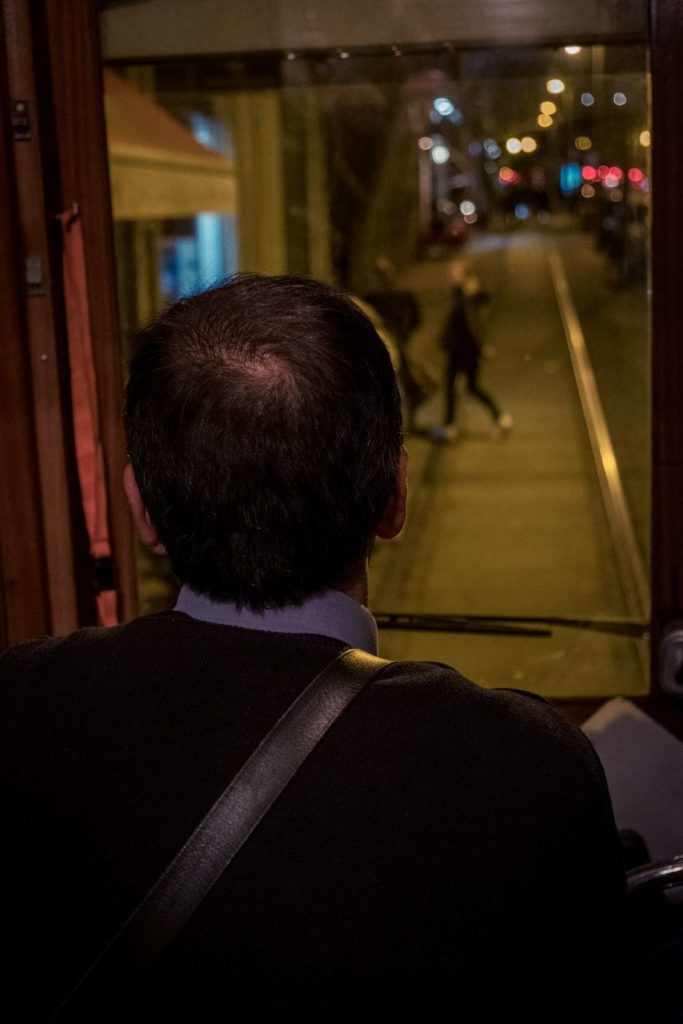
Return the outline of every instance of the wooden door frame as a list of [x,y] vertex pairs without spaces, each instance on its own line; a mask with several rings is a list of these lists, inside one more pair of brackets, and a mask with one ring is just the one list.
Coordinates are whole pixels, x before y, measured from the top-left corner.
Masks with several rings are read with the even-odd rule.
[[[95,575],[88,551],[74,452],[58,214],[77,203],[83,228],[95,366],[109,503],[114,572],[122,618],[133,617],[136,606],[132,532],[121,484],[125,455],[122,418],[122,380],[101,76],[97,5],[89,0],[2,0],[2,90],[4,139],[0,156],[3,190],[1,241],[4,260],[3,315],[9,328],[3,332],[3,376],[0,395],[12,398],[0,403],[0,426],[6,448],[0,461],[0,579],[3,594],[0,640],[4,645],[41,633],[64,633],[95,621]],[[27,124],[22,128],[14,102],[22,101]],[[26,284],[26,266],[32,267],[32,284]],[[9,123],[9,111],[15,114],[15,131]]]

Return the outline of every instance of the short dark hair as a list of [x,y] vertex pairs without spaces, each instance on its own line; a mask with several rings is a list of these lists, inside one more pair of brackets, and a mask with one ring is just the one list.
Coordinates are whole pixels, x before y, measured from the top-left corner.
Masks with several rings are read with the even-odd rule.
[[402,440],[400,401],[389,354],[370,321],[348,296],[329,285],[298,277],[242,274],[211,290],[177,302],[141,331],[126,390],[126,426],[129,454],[141,495],[177,578],[198,592],[257,610],[294,603],[345,578],[365,556],[394,486]]

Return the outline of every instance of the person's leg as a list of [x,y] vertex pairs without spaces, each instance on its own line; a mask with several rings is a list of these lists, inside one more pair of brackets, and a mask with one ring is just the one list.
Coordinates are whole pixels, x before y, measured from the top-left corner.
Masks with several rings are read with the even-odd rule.
[[467,387],[468,392],[485,406],[490,412],[494,420],[498,421],[501,415],[501,410],[491,395],[480,388],[478,382],[479,364],[472,364],[466,369]]
[[445,375],[445,405],[444,426],[449,426],[453,424],[455,420],[456,408],[456,391],[455,384],[458,371],[457,360],[454,353],[449,351],[447,357]]

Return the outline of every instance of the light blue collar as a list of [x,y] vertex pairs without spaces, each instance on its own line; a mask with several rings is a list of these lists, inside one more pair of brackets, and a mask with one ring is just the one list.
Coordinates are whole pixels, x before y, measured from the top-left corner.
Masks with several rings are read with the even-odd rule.
[[255,612],[245,608],[238,609],[233,602],[221,602],[197,593],[185,585],[180,590],[175,610],[198,620],[248,629],[287,633],[313,634],[333,638],[376,655],[378,646],[378,636],[376,622],[368,609],[349,596],[339,591],[330,589],[311,596],[299,605],[289,605],[280,609],[268,609],[262,612]]

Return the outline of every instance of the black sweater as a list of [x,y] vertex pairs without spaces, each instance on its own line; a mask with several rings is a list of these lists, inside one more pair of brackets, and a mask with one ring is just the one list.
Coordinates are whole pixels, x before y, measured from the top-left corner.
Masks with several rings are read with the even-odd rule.
[[[624,891],[619,846],[601,768],[588,741],[545,701],[516,691],[483,690],[441,664],[396,663],[361,694],[315,750],[142,988],[118,1010],[107,996],[91,1021],[241,1020],[272,1012],[279,1021],[413,1013],[423,1020],[488,1021],[519,1011],[525,1020],[625,1020],[615,1005],[621,991],[619,945]],[[58,1002],[136,905],[258,742],[297,694],[344,645],[320,636],[267,633],[205,623],[171,611],[119,627],[83,630],[70,637],[19,644],[0,658],[1,777],[6,811],[5,932],[13,944],[3,978],[4,1020],[35,1021]]]

